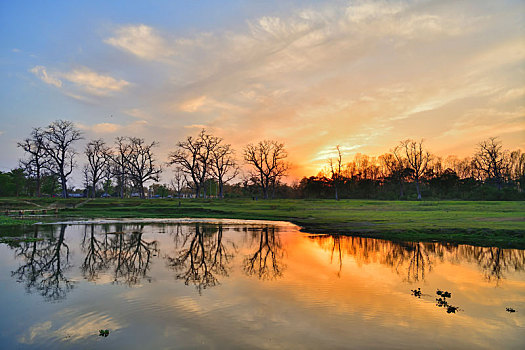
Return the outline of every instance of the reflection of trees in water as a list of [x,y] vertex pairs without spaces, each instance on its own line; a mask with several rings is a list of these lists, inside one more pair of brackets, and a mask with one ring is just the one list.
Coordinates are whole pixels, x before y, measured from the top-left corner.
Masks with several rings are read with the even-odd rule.
[[477,263],[489,281],[499,282],[504,277],[504,273],[512,271],[522,271],[525,267],[525,250],[506,249],[491,247],[478,247],[466,245],[458,245],[429,242],[395,242],[369,238],[347,236],[317,235],[309,237],[316,241],[326,250],[331,251],[331,260],[337,257],[339,265],[339,275],[342,268],[343,255],[351,255],[358,265],[373,263],[379,263],[392,267],[398,274],[406,274],[408,281],[413,282],[424,280],[427,273],[431,271],[435,261],[447,261],[452,263],[471,262]]
[[[181,225],[177,225],[177,229],[173,231],[173,235],[175,244],[175,252],[174,256],[165,256],[168,262],[168,266],[176,271],[176,278],[184,281],[186,285],[193,284],[200,293],[202,290],[219,284],[218,276],[228,276],[230,266],[230,262],[234,255],[229,249],[223,241],[223,226],[202,225],[198,223],[191,229],[182,231]],[[236,247],[232,242],[228,242],[234,252]]]
[[84,277],[90,281],[96,281],[99,277],[99,272],[104,272],[109,270],[113,270],[113,283],[124,283],[131,286],[139,283],[144,279],[150,282],[151,278],[148,274],[151,264],[152,257],[158,253],[158,241],[146,241],[143,237],[143,232],[144,225],[115,225],[115,231],[111,231],[110,226],[103,226],[101,235],[95,232],[95,225],[90,225],[86,227],[81,245],[82,250],[86,255],[81,268]]
[[[23,261],[18,269],[12,272],[12,276],[16,278],[18,282],[25,284],[26,291],[30,293],[37,292],[43,296],[46,300],[53,301],[59,300],[65,298],[67,294],[73,287],[73,282],[68,279],[63,273],[71,267],[69,260],[70,250],[64,238],[67,225],[61,225],[57,233],[51,232],[49,238],[43,241],[27,242],[20,242],[19,246],[15,247],[15,256]],[[33,238],[38,238],[38,227],[35,227]]]
[[95,233],[95,225],[86,225],[85,227],[84,236],[81,245],[82,250],[86,255],[81,267],[81,271],[84,277],[89,281],[96,281],[99,277],[99,272],[105,270],[107,267],[106,251],[108,236],[104,235],[104,239],[98,239]]
[[459,258],[458,259],[465,258],[478,264],[488,281],[492,281],[498,284],[500,280],[504,278],[504,273],[511,271],[523,271],[525,268],[525,250],[511,249],[506,249],[494,247],[484,247],[462,246],[457,246],[455,253]]
[[284,251],[278,234],[274,226],[268,226],[261,229],[251,231],[252,245],[254,245],[256,249],[254,253],[245,258],[244,263],[244,270],[247,275],[255,275],[260,279],[266,280],[276,278],[282,276],[282,272],[284,268],[282,261],[284,255]]

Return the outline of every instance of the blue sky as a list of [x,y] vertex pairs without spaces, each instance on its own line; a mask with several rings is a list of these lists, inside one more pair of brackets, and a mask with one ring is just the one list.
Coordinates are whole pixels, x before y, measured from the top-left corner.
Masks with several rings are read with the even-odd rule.
[[204,127],[223,137],[237,148],[263,138],[279,139],[288,145],[296,176],[311,174],[323,166],[336,145],[341,145],[349,160],[356,152],[378,155],[387,151],[404,138],[424,138],[431,151],[438,154],[466,156],[474,151],[476,143],[490,136],[499,136],[507,148],[525,148],[525,31],[524,27],[525,1],[513,1],[155,1],[141,2],[119,1],[1,1],[0,6],[0,130],[0,171],[6,171],[16,166],[22,154],[15,143],[27,136],[33,127],[44,126],[59,118],[73,120],[88,139],[102,137],[110,144],[116,136],[139,136],[160,142],[158,159],[163,161],[177,140]]

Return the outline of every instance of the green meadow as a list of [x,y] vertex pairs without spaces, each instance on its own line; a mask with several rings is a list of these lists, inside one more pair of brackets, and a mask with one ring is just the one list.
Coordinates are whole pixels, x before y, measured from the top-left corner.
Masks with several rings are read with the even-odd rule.
[[[510,201],[399,201],[359,200],[289,200],[211,199],[151,199],[147,200],[133,199],[74,199],[34,198],[22,199],[6,198],[0,200],[0,210],[26,210],[24,216],[34,220],[30,215],[32,210],[58,208],[58,214],[52,213],[43,220],[52,220],[68,218],[76,219],[111,218],[208,218],[254,219],[289,221],[302,227],[304,232],[352,235],[398,240],[412,240],[433,241],[516,248],[525,248],[525,202]],[[11,218],[1,215],[0,225],[25,223],[24,219]]]

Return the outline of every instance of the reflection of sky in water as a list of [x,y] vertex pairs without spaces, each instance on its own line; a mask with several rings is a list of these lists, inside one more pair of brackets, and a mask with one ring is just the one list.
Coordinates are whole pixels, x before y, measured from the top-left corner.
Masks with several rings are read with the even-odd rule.
[[[401,243],[353,237],[312,236],[298,232],[294,226],[241,225],[232,223],[222,226],[203,223],[188,225],[135,224],[43,226],[27,235],[47,238],[43,241],[23,243],[16,247],[0,245],[0,281],[2,286],[3,316],[0,321],[0,343],[3,347],[74,348],[106,345],[110,348],[210,347],[216,345],[231,348],[361,348],[368,346],[380,348],[434,347],[447,348],[522,348],[525,344],[525,251],[425,243]],[[461,308],[457,314],[447,314],[445,309],[436,307],[436,289],[451,291],[449,304]],[[411,295],[410,290],[419,286],[424,294],[419,299]],[[108,338],[98,337],[98,330],[107,328],[112,332]],[[510,314],[504,310],[513,306],[518,312]]]

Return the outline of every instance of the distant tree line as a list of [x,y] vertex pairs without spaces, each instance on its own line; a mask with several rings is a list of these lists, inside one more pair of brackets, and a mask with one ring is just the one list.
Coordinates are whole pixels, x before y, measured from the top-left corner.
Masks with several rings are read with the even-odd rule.
[[525,154],[520,150],[511,151],[503,149],[502,143],[496,138],[490,138],[479,143],[475,152],[471,157],[459,158],[455,156],[441,157],[431,154],[425,147],[423,141],[403,140],[389,152],[377,157],[372,157],[357,153],[352,161],[345,163],[339,147],[335,149],[336,157],[329,160],[327,169],[314,176],[303,178],[297,188],[302,198],[336,198],[409,199],[433,198],[438,199],[513,200],[524,200],[525,196],[523,190],[525,183]]
[[[472,156],[464,158],[454,156],[440,157],[432,154],[426,148],[423,141],[403,140],[388,152],[377,157],[372,157],[358,153],[352,161],[346,161],[340,146],[334,148],[334,157],[327,159],[327,166],[315,176],[305,177],[298,183],[290,185],[282,182],[291,165],[287,162],[288,154],[284,144],[271,139],[245,145],[239,158],[229,142],[202,129],[197,135],[191,135],[177,142],[167,161],[162,163],[156,159],[154,152],[158,144],[135,137],[117,137],[111,145],[102,139],[89,140],[80,155],[74,145],[84,137],[71,121],[56,120],[44,128],[34,128],[26,139],[17,144],[26,153],[18,168],[0,174],[0,196],[60,196],[67,198],[71,193],[88,197],[106,196],[143,198],[147,196],[204,198],[208,197],[293,198],[318,198],[423,199],[523,200],[525,181],[525,154],[520,150],[511,151],[504,149],[500,140],[493,138],[480,142]],[[80,157],[84,159],[82,170],[83,188],[74,190],[67,185]],[[161,173],[171,166],[172,175],[169,183],[159,184]],[[247,165],[246,170],[241,172],[241,164]]]

